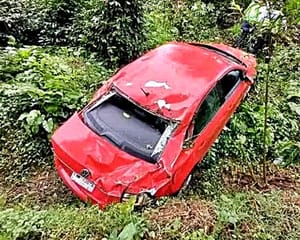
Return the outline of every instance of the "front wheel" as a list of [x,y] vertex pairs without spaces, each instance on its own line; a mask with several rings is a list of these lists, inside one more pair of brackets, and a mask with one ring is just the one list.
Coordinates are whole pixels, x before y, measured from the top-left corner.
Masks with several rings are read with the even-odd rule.
[[184,192],[188,187],[191,181],[193,173],[190,173],[187,177],[182,185],[182,187],[174,194],[175,196],[180,195],[182,195]]

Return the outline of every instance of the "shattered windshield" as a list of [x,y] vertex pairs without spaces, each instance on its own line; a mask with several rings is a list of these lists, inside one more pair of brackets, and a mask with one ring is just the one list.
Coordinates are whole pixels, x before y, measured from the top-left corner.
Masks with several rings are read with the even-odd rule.
[[114,92],[101,99],[90,108],[85,111],[83,115],[85,124],[99,135],[105,138],[126,152],[132,155],[143,159],[149,162],[153,163],[157,162],[159,157],[167,142],[167,141],[175,127],[175,123],[172,122],[151,113],[138,106],[126,98],[115,92]]

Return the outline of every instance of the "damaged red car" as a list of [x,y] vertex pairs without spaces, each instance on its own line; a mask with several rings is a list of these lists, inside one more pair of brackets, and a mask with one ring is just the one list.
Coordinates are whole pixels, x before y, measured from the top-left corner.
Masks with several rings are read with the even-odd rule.
[[204,44],[171,42],[154,49],[121,69],[98,90],[88,105],[82,110],[76,113],[60,127],[55,132],[52,138],[52,142],[55,158],[55,163],[58,173],[68,187],[83,201],[90,201],[102,207],[114,202],[122,202],[133,196],[139,201],[149,198],[157,198],[178,192],[189,177],[196,164],[201,161],[249,90],[256,74],[256,61],[254,57],[240,50],[221,44]]

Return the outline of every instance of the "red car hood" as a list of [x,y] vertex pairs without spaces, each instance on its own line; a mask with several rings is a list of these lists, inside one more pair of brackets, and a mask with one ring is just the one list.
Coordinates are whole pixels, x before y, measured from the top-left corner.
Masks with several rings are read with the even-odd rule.
[[84,169],[88,169],[91,173],[90,180],[94,181],[103,190],[107,192],[113,192],[111,191],[121,192],[126,188],[130,187],[132,183],[142,182],[143,185],[139,184],[139,189],[133,190],[139,192],[143,191],[143,188],[147,189],[151,188],[154,178],[166,179],[156,186],[163,186],[167,178],[161,176],[161,174],[166,175],[166,172],[160,171],[160,166],[156,164],[152,164],[132,156],[122,151],[105,139],[97,135],[84,124],[76,112],[65,124],[58,129],[56,131],[52,137],[52,143],[55,153],[59,160],[63,162],[70,170],[79,173]]

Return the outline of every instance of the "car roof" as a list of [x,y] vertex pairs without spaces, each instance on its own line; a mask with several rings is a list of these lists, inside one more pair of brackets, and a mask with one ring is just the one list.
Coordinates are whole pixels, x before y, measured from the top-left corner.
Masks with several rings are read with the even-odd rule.
[[164,117],[176,120],[182,120],[189,112],[196,110],[191,108],[199,105],[208,92],[225,73],[231,69],[244,67],[236,61],[233,61],[219,54],[211,49],[186,43],[178,42],[172,42],[161,46],[149,52],[123,68],[117,73],[113,79],[113,84],[117,89],[137,103],[152,112],[158,113]]

